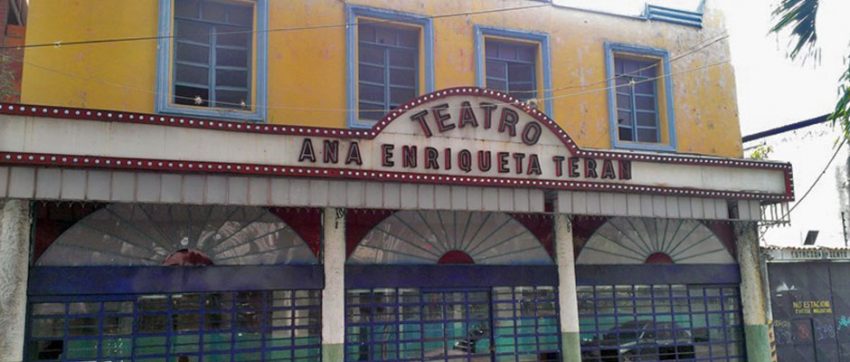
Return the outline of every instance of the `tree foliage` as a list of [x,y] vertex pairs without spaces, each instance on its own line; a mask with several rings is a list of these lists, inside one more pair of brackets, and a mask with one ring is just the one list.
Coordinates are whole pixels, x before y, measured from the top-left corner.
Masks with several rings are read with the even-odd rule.
[[[778,34],[789,30],[793,45],[788,55],[792,60],[814,58],[815,62],[820,60],[820,51],[817,45],[817,18],[820,0],[781,0],[772,13],[775,22],[769,31]],[[833,111],[828,118],[834,122],[840,124],[845,138],[850,139],[850,56],[844,59],[846,67],[839,79],[838,90],[838,100]]]

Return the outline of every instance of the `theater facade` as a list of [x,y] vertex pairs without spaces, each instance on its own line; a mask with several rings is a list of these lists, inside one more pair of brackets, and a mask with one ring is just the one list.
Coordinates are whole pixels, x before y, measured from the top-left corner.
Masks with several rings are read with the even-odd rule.
[[792,199],[791,172],[789,164],[702,156],[582,149],[560,126],[542,112],[502,92],[470,87],[447,89],[417,97],[389,113],[368,130],[295,127],[91,109],[3,104],[0,126],[0,177],[3,195],[3,279],[16,281],[9,298],[20,323],[4,337],[23,346],[26,360],[174,360],[178,361],[323,360],[607,361],[618,358],[635,359],[756,360],[768,347],[755,227],[764,206]]
[[59,0],[29,4],[20,103],[0,103],[0,361],[614,361],[766,361],[770,360],[766,294],[759,264],[757,223],[783,217],[794,196],[791,166],[785,162],[743,160],[732,69],[722,16],[711,4],[688,10],[649,5],[638,15],[611,14],[549,1],[214,0],[90,1]]

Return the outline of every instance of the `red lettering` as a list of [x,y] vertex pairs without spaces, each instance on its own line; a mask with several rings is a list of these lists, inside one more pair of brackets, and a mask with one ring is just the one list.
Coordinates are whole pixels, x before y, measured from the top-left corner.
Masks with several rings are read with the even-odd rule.
[[542,172],[539,160],[537,155],[535,154],[530,154],[529,157],[528,165],[527,170],[527,175],[540,175],[543,173]]
[[518,174],[522,174],[522,161],[525,157],[525,153],[515,153],[514,152],[513,157],[515,161],[515,172]]
[[461,103],[461,109],[459,117],[459,128],[464,128],[468,124],[474,127],[478,127],[478,122],[476,118],[475,114],[469,102],[465,101]]
[[417,146],[402,146],[402,166],[406,168],[417,168]]
[[338,151],[339,141],[335,140],[331,141],[332,140],[325,140],[323,143],[323,162],[326,163],[334,163],[334,164],[338,163]]
[[507,152],[498,152],[497,155],[498,163],[497,167],[497,171],[500,173],[508,173],[509,171],[507,167],[508,167],[508,161],[509,153]]
[[449,104],[442,104],[436,106],[432,108],[432,112],[435,118],[438,128],[438,130],[442,133],[455,128],[456,127],[454,124],[446,123],[451,117],[449,113],[443,113],[449,108]]
[[425,169],[439,169],[438,160],[439,154],[436,148],[431,147],[427,147],[424,149],[425,153]]
[[597,170],[596,171],[597,164],[596,160],[588,158],[586,159],[585,160],[585,177],[588,178],[596,178],[598,177]]
[[352,163],[356,163],[358,165],[362,165],[362,159],[360,151],[358,142],[351,142],[348,151],[345,163],[347,165]]
[[484,112],[484,129],[490,129],[492,121],[492,115],[497,107],[495,104],[485,102],[481,102],[479,106]]
[[519,116],[517,112],[511,109],[504,107],[502,111],[500,119],[498,131],[501,133],[507,130],[510,136],[512,137],[516,136],[516,126],[519,120]]
[[422,130],[426,137],[431,137],[432,133],[424,117],[429,113],[426,109],[415,114],[410,117],[411,121],[417,121],[420,126]]
[[555,173],[556,177],[561,177],[563,173],[563,169],[562,168],[563,162],[566,158],[562,156],[553,156],[553,161],[555,165]]
[[394,166],[394,162],[392,160],[394,145],[390,144],[382,144],[381,147],[382,152],[381,153],[382,158],[381,160],[382,166],[386,167],[390,167]]
[[316,159],[314,150],[311,139],[305,138],[303,142],[302,141],[302,146],[299,155],[299,162],[303,162],[303,161],[307,160],[311,162],[316,162]]

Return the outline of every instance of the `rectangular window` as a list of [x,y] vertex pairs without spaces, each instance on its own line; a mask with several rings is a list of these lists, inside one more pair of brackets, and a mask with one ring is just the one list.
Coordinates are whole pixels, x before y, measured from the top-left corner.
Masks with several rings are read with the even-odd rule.
[[156,108],[157,112],[195,116],[242,120],[263,120],[266,113],[266,71],[267,33],[256,29],[267,29],[268,0],[160,0],[161,15],[159,29]]
[[615,56],[614,60],[616,87],[616,105],[618,136],[620,141],[655,143],[659,142],[659,136],[657,88],[658,61],[652,60],[644,60],[619,56]]
[[537,107],[551,117],[553,114],[551,66],[548,34],[521,30],[489,27],[475,25],[474,30],[475,34],[474,45],[476,73],[475,71],[476,84],[480,87],[502,91],[522,101],[535,101]]
[[537,88],[535,72],[536,73],[537,46],[533,45],[487,39],[485,44],[486,70],[486,87],[492,89],[503,91],[523,101],[536,98]]
[[199,0],[176,0],[174,7],[174,26],[173,103],[187,106],[244,109],[249,109],[251,74],[250,70],[253,21],[253,6],[242,3],[228,3]]
[[676,138],[675,115],[673,101],[673,87],[670,72],[669,54],[666,50],[634,45],[614,43],[605,43],[606,74],[608,94],[610,135],[612,146],[616,148],[657,151],[676,151]]
[[389,111],[418,96],[419,56],[419,41],[420,37],[419,28],[370,23],[362,20],[358,27],[358,98],[359,120],[376,121]]

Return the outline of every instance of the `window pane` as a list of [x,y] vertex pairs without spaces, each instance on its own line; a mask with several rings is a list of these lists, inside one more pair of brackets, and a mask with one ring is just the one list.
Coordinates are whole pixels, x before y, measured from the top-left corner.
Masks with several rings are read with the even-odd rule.
[[174,4],[175,15],[179,17],[197,18],[199,15],[198,5],[199,1],[197,0],[176,0]]
[[529,64],[508,63],[508,75],[510,82],[529,82],[533,81],[534,75],[533,73],[534,69],[533,65]]
[[245,26],[251,26],[253,22],[253,8],[246,6],[235,6],[230,9],[228,16],[228,22],[231,24]]
[[398,35],[399,36],[398,43],[399,46],[413,48],[418,48],[419,38],[418,31],[414,30],[406,30],[404,31],[400,31]]
[[229,46],[247,48],[250,46],[251,33],[250,29],[233,27],[217,27],[217,45]]
[[393,85],[403,85],[412,87],[415,86],[416,76],[415,71],[411,69],[390,69],[390,83]]
[[248,67],[248,55],[247,51],[243,50],[220,49],[216,49],[216,65],[221,66]]
[[390,103],[394,105],[402,104],[416,97],[416,91],[412,88],[396,87],[392,87],[390,95]]
[[175,70],[176,81],[182,83],[189,83],[206,86],[208,83],[208,68],[206,67],[178,64]]
[[384,96],[383,87],[379,86],[362,84],[362,82],[359,87],[359,91],[360,99],[378,103],[384,103]]
[[492,60],[488,60],[486,63],[486,73],[488,77],[495,77],[503,79],[507,76],[507,63],[502,61]]
[[379,44],[390,45],[397,45],[397,29],[392,27],[384,26],[375,26],[376,36],[375,42]]
[[192,86],[176,85],[174,93],[174,103],[176,104],[202,106],[207,106],[209,101],[208,90],[207,88],[194,87]]
[[363,44],[361,43],[358,51],[359,55],[359,61],[377,65],[384,65],[384,50],[380,47],[372,45]]
[[365,120],[377,120],[381,118],[385,113],[382,105],[377,105],[372,103],[368,103],[361,102],[359,105],[359,118]]
[[248,84],[248,71],[230,70],[217,70],[216,73],[216,85],[247,88]]
[[375,29],[374,25],[366,24],[370,20],[364,19],[358,19],[359,24],[358,27],[358,38],[360,42],[375,42]]
[[177,42],[176,47],[176,60],[204,64],[209,64],[209,47],[205,46]]
[[226,90],[216,90],[216,107],[233,108],[241,109],[250,107],[249,106],[250,99],[248,99],[248,91]]
[[487,88],[504,91],[507,90],[507,83],[504,81],[491,78],[488,78],[487,83]]
[[414,68],[416,67],[416,52],[412,50],[400,49],[391,49],[390,52],[390,65],[395,66]]
[[645,78],[635,82],[635,92],[638,93],[648,95],[655,95],[655,83],[656,81],[649,78]]
[[637,125],[647,127],[656,127],[656,113],[652,112],[637,112]]
[[636,95],[635,97],[636,109],[641,110],[655,110],[655,96],[644,96]]
[[210,40],[211,27],[207,25],[193,21],[181,20],[177,20],[175,23],[175,38],[178,40],[186,40],[204,44],[208,44]]
[[631,127],[632,125],[632,113],[628,111],[618,111],[618,125],[623,126],[627,126]]
[[639,128],[638,131],[638,141],[641,142],[658,142],[656,129],[649,129]]
[[627,94],[622,94],[618,93],[616,97],[616,104],[617,108],[624,109],[631,109],[631,96]]
[[384,67],[368,65],[361,63],[359,67],[359,80],[374,83],[384,83]]
[[229,7],[224,4],[216,2],[210,1],[204,1],[202,5],[202,16],[204,20],[219,22],[226,22],[226,15]]

